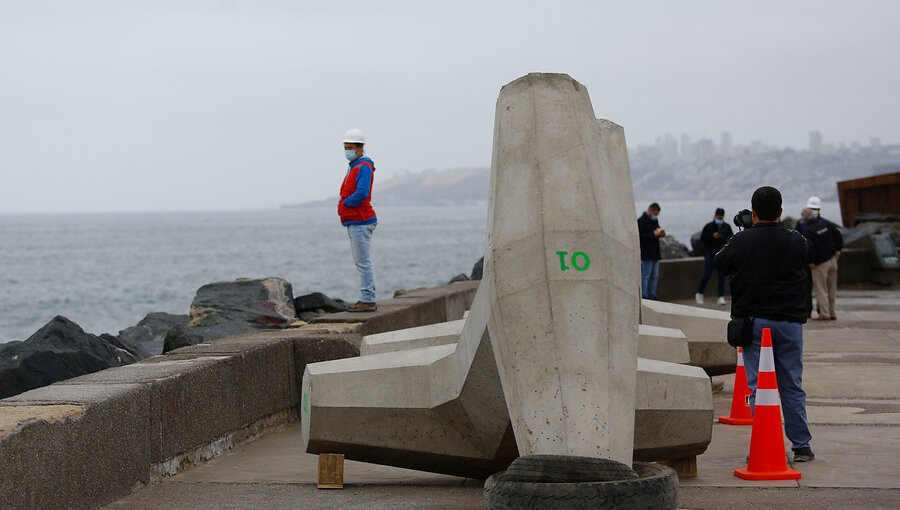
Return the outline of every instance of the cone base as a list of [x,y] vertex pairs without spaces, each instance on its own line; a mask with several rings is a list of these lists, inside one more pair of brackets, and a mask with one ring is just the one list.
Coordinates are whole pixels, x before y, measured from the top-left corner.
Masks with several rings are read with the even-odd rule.
[[753,421],[752,418],[734,418],[730,416],[721,416],[717,419],[720,423],[732,425],[752,425]]
[[734,470],[734,476],[746,480],[790,480],[801,479],[803,473],[789,468],[782,471],[751,471],[747,468],[739,468]]

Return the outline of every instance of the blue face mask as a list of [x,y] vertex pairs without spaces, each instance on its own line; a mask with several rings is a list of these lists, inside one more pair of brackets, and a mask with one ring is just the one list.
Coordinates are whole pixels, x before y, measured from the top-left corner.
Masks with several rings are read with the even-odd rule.
[[356,152],[355,150],[345,150],[345,156],[348,161],[352,161],[356,159],[357,159]]
[[724,222],[724,220],[716,218],[714,220],[717,225],[722,225]]
[[649,216],[651,220],[656,220],[658,219],[658,215],[651,215]]

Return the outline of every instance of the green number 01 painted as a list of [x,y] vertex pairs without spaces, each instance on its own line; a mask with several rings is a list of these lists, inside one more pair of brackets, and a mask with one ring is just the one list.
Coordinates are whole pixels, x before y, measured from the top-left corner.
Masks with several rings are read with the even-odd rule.
[[[591,263],[589,256],[585,252],[577,251],[571,255],[570,260],[572,266],[576,271],[583,272],[589,268]],[[566,258],[569,252],[565,251],[556,251],[555,253],[559,257],[560,269],[563,272],[571,268],[566,263]]]

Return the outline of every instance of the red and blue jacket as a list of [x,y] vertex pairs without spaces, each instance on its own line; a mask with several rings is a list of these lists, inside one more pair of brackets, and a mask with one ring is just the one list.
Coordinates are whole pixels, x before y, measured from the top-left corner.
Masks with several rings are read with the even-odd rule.
[[340,199],[338,205],[338,212],[343,226],[358,225],[366,225],[376,223],[377,219],[375,212],[371,204],[371,194],[375,171],[374,162],[369,158],[364,156],[349,162],[349,169],[345,177],[340,190]]

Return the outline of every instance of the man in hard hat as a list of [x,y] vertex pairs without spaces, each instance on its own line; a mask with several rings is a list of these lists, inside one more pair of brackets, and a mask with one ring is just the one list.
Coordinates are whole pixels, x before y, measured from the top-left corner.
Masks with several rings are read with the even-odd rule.
[[371,194],[375,169],[374,162],[364,155],[365,137],[361,130],[353,128],[347,131],[343,141],[345,156],[350,165],[340,189],[340,199],[338,205],[338,211],[342,225],[346,227],[350,239],[353,258],[361,279],[359,300],[348,309],[352,312],[371,312],[377,310],[375,295],[374,273],[370,257],[371,238],[377,225],[377,218],[371,203]]
[[820,216],[821,198],[813,196],[809,198],[806,205],[801,214],[802,222],[798,224],[798,229],[807,240],[809,252],[808,260],[812,275],[812,281],[813,293],[818,303],[819,314],[813,320],[836,320],[835,305],[837,285],[837,271],[838,261],[843,245],[843,238],[838,228],[831,222]]

